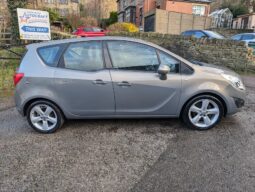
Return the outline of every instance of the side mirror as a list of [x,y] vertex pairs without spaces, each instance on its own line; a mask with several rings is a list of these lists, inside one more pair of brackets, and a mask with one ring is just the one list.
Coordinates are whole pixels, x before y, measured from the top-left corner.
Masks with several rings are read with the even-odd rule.
[[167,75],[170,71],[170,69],[168,65],[161,64],[158,69],[158,74],[160,74],[160,79],[162,80],[166,80],[167,79]]
[[170,69],[168,65],[162,65],[164,64],[160,65],[158,69],[158,73],[161,75],[165,75],[169,73],[170,71]]

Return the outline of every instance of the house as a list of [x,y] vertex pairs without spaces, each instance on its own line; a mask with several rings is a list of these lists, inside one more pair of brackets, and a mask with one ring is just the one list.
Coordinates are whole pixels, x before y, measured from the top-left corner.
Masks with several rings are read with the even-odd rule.
[[144,26],[143,25],[143,18],[144,12],[143,8],[144,4],[144,0],[117,0],[118,18],[118,22],[127,22],[132,23],[140,27]]
[[174,0],[121,0],[117,0],[118,17],[118,21],[121,22],[128,22],[133,23],[142,28],[144,24],[144,16],[151,12],[155,11],[157,9],[165,10],[166,11],[182,13],[187,14],[192,14],[202,16],[208,16],[210,12],[210,6],[211,0]]
[[156,9],[161,9],[172,12],[175,12],[187,14],[192,14],[202,16],[208,16],[210,12],[210,3],[213,1],[209,0],[144,0],[144,14]]
[[59,12],[60,16],[64,17],[70,14],[80,15],[79,2],[79,0],[28,0],[28,3],[27,8],[34,9],[39,9],[48,8],[56,10]]
[[232,28],[235,29],[254,29],[255,27],[255,12],[247,14],[243,15],[240,15],[236,18],[233,20],[233,23]]
[[114,12],[117,11],[117,5],[116,0],[79,0],[79,2],[81,6],[82,10],[81,11],[81,15],[84,16],[91,16],[93,17],[102,19],[103,18],[108,18],[110,14],[110,12]]
[[224,8],[226,9],[217,10],[211,13],[211,14],[208,16],[212,18],[211,27],[214,28],[231,28],[232,26],[233,15],[231,11],[230,12],[229,8]]

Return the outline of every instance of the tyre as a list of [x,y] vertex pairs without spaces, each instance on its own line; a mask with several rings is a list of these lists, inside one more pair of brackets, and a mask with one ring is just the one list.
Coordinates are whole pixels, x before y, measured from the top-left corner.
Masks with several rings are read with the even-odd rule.
[[41,100],[39,101],[34,102],[28,107],[27,111],[26,116],[29,123],[32,128],[38,132],[43,133],[52,133],[62,126],[64,122],[64,118],[61,112],[57,106],[50,102]]
[[222,102],[218,99],[215,97],[207,95],[202,95],[194,98],[189,101],[184,108],[183,112],[181,115],[183,121],[188,127],[189,128],[199,130],[207,130],[212,128],[218,124],[221,120],[223,116],[224,112],[224,108]]

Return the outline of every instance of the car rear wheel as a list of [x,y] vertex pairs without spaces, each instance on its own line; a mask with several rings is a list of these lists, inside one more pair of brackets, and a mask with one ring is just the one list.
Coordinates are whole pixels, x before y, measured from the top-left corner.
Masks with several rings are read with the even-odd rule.
[[215,97],[207,95],[202,95],[204,96],[199,96],[194,98],[188,102],[183,111],[182,118],[185,124],[190,128],[200,130],[207,130],[214,127],[215,126],[220,122],[223,116],[224,109],[222,103]]
[[64,122],[64,118],[61,112],[58,108],[58,107],[51,103],[47,101],[36,101],[29,106],[27,112],[27,119],[31,127],[35,130],[41,133],[52,133],[62,126]]

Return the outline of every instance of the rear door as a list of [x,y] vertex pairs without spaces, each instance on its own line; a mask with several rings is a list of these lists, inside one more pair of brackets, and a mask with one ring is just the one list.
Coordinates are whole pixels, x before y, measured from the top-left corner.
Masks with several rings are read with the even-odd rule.
[[60,63],[60,67],[56,69],[55,74],[55,82],[58,95],[62,105],[67,111],[75,115],[80,116],[84,116],[113,115],[115,111],[115,106],[113,88],[112,84],[109,70],[105,69],[103,53],[103,47],[101,41],[84,41],[86,42],[71,43],[67,48],[63,54]]
[[[116,105],[116,115],[146,116],[157,115],[175,115],[181,92],[181,77],[179,73],[179,62],[166,53],[159,51],[158,54],[155,48],[144,44],[127,41],[108,41],[107,43],[113,67],[111,74],[114,89]],[[167,80],[161,80],[157,71],[160,63],[164,64],[168,64],[172,71],[168,76]]]

